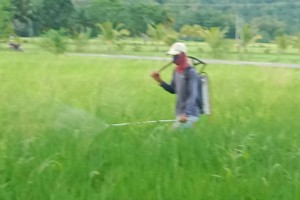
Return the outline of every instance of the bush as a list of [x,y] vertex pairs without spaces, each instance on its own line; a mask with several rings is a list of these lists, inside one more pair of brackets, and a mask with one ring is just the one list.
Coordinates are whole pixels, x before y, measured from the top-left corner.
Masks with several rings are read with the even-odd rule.
[[65,38],[63,35],[63,30],[57,31],[52,29],[50,30],[44,34],[41,45],[44,48],[50,51],[51,52],[58,54],[64,53],[66,50],[66,43]]
[[87,46],[91,33],[91,29],[87,30],[86,32],[82,32],[77,35],[76,36],[74,39],[76,47],[75,51],[79,52],[83,52],[85,51],[85,47]]
[[132,50],[136,52],[138,52],[142,50],[142,48],[141,44],[137,43],[133,43],[132,46]]

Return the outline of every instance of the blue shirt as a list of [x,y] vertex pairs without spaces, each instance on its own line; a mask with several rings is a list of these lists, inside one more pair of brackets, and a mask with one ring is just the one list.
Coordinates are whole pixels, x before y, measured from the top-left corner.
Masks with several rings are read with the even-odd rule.
[[190,67],[185,70],[183,74],[179,74],[178,72],[174,72],[172,80],[170,84],[163,82],[161,85],[165,90],[173,94],[176,94],[176,109],[175,107],[176,116],[179,116],[183,114],[188,115],[190,115],[198,117],[200,114],[200,109],[197,103],[198,93],[199,93],[198,86],[198,76],[199,76],[195,69],[191,67]]

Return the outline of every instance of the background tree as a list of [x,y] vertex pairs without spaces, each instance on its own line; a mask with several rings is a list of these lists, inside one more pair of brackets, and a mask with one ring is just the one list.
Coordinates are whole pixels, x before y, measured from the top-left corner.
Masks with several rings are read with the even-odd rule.
[[150,37],[156,44],[155,46],[157,51],[158,49],[159,51],[159,43],[165,39],[166,35],[166,29],[164,25],[163,24],[159,24],[155,25],[149,24],[148,26],[147,33]]
[[258,31],[258,34],[262,35],[262,39],[261,41],[265,42],[269,42],[276,38],[278,36],[283,34],[284,33],[285,25],[283,22],[269,16],[265,16],[263,17],[259,17],[252,20],[251,25],[253,27]]
[[275,41],[277,45],[278,49],[279,54],[280,53],[284,53],[287,48],[288,48],[289,44],[289,37],[285,35],[280,35],[282,36],[277,36]]
[[108,43],[109,44],[115,44],[118,39],[122,37],[126,37],[130,35],[130,33],[127,29],[123,29],[121,28],[125,25],[123,24],[118,24],[114,27],[113,23],[109,21],[97,25],[101,30],[101,34],[100,36],[103,41]]
[[250,43],[254,43],[257,39],[260,39],[260,36],[255,34],[255,32],[253,28],[252,28],[250,24],[246,24],[242,29],[241,34],[241,45],[243,48],[245,53],[246,52],[248,51],[247,48]]
[[[95,25],[99,23],[101,23],[109,21],[113,23],[114,24],[123,22],[120,20],[126,16],[123,15],[124,11],[120,2],[121,1],[115,0],[90,0],[90,2],[85,6],[86,14],[87,12],[87,17],[90,22]],[[94,31],[98,28],[96,25]]]
[[211,27],[213,28],[205,29],[202,34],[202,35],[205,40],[209,45],[212,51],[212,53],[213,57],[217,57],[221,56],[222,52],[226,46],[227,47],[228,47],[228,43],[225,38],[227,31],[226,29],[221,30],[219,27]]
[[298,15],[300,11],[300,4],[293,0],[286,0],[283,4],[281,0],[248,0],[237,4],[237,0],[189,0],[183,3],[182,0],[50,0],[1,0],[2,9],[7,2],[12,3],[12,9],[9,11],[12,16],[9,21],[14,24],[14,30],[21,36],[37,36],[50,29],[58,30],[62,28],[68,31],[70,35],[76,35],[83,30],[92,29],[91,33],[94,37],[98,35],[100,30],[96,25],[110,20],[114,24],[122,23],[125,24],[125,28],[131,32],[131,36],[139,36],[147,31],[148,27],[147,24],[162,24],[170,26],[178,32],[184,25],[197,25],[208,28],[217,27],[227,30],[226,37],[233,39],[237,28],[236,15],[244,19],[245,23],[251,24],[252,29],[257,30],[257,34],[263,35],[261,41],[266,42],[273,41],[276,37],[284,34],[295,35],[300,29],[300,23],[298,23]]
[[[213,27],[219,27],[222,29],[227,29],[228,37],[233,38],[234,38],[235,34],[235,17],[232,11],[233,10],[229,10],[226,8],[222,9],[215,7],[212,6],[215,5],[210,3],[208,4],[195,6],[200,2],[196,2],[193,6],[183,9],[182,7],[175,8],[173,12],[172,12],[175,17],[176,22],[175,26],[176,30],[179,30],[182,26],[187,25],[194,25],[196,24],[201,26],[210,28]],[[211,5],[212,7],[209,6]]]
[[126,5],[125,8],[125,13],[123,13],[127,16],[122,21],[130,31],[134,37],[142,33],[146,33],[148,26],[148,24],[164,24],[166,28],[166,25],[172,23],[171,20],[168,16],[166,10],[162,7],[158,5],[152,4],[138,4],[134,3],[136,4]]
[[179,36],[185,39],[194,39],[198,40],[202,38],[203,33],[204,29],[199,25],[185,25],[182,27],[181,28],[179,34],[181,35]]
[[31,1],[32,0],[12,0],[13,22],[15,30],[16,33],[21,36],[33,36],[34,34],[33,25],[34,21],[36,18],[36,9],[33,5]]
[[74,7],[71,0],[50,0],[52,1],[46,0],[42,0],[41,6],[38,13],[40,21],[41,27],[41,31],[44,31],[50,29],[58,30],[62,28],[69,29],[73,26],[70,22],[72,18],[72,15],[74,11]]
[[294,48],[298,49],[298,50],[300,54],[300,31],[297,35],[293,36],[292,37],[292,44]]
[[11,34],[13,33],[13,27],[11,22],[12,20],[11,3],[9,0],[3,0],[0,5],[0,38],[6,38]]
[[85,33],[88,31],[90,34],[91,35],[94,24],[89,20],[87,11],[83,8],[75,8],[75,9],[70,20],[70,24],[72,24],[72,26],[70,26],[70,34],[75,35],[73,36],[78,36],[78,34]]
[[51,52],[56,54],[60,54],[65,52],[67,47],[66,39],[64,35],[65,35],[65,31],[62,29],[58,31],[56,30],[51,29],[45,33],[42,38],[41,45],[44,48]]
[[75,51],[80,52],[86,51],[85,50],[85,48],[89,42],[89,40],[91,36],[91,29],[87,29],[85,30],[81,30],[83,31],[76,33],[78,34],[74,35],[73,39],[75,44]]

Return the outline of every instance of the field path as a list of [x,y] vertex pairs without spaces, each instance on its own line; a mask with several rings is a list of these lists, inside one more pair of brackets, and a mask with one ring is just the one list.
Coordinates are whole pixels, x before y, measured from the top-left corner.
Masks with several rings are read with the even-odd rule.
[[[228,60],[208,59],[201,60],[208,64],[215,64],[234,65],[249,65],[261,67],[273,67],[292,68],[300,68],[300,64],[282,63],[263,62],[247,61],[238,61]],[[81,53],[66,53],[66,55],[73,56],[85,56],[98,57],[113,58],[130,59],[149,60],[153,60],[170,61],[170,59],[168,58],[159,57],[147,56],[127,55],[123,55],[119,54],[120,55],[104,54],[99,54]]]

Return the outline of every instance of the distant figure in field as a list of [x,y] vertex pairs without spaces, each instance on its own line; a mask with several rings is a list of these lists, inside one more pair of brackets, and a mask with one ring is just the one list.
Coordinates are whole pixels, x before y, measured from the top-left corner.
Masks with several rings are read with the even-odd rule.
[[187,48],[185,44],[180,42],[175,42],[170,48],[167,54],[173,56],[173,62],[176,67],[174,71],[172,80],[170,84],[168,84],[162,80],[158,71],[154,71],[151,75],[154,80],[156,80],[163,89],[173,94],[176,94],[176,105],[175,109],[176,117],[176,121],[173,128],[182,128],[191,127],[199,118],[201,112],[197,102],[199,93],[198,88],[198,75],[195,68],[191,67],[189,63],[189,59],[187,53]]
[[10,49],[18,51],[22,51],[20,43],[18,43],[13,35],[12,34],[9,38],[9,45]]

